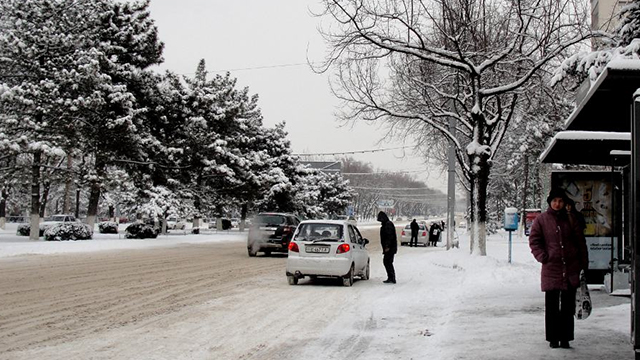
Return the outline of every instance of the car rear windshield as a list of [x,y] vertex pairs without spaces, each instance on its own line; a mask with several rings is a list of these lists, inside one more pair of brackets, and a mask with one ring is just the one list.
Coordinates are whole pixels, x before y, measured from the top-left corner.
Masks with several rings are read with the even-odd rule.
[[304,224],[300,225],[298,231],[294,240],[303,241],[326,240],[330,240],[341,241],[343,238],[343,226],[336,224],[332,224],[313,223],[309,224]]
[[285,216],[279,215],[258,215],[253,222],[256,224],[275,225],[280,225],[285,224],[286,220]]
[[[426,230],[425,226],[423,224],[419,224],[419,230]],[[411,229],[410,224],[408,225],[407,226],[406,224],[405,229]]]

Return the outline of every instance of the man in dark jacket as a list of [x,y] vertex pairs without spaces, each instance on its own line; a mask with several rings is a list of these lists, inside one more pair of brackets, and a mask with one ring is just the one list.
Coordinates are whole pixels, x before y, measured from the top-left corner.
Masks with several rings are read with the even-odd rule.
[[410,224],[411,233],[410,246],[414,246],[417,247],[417,242],[419,230],[419,226],[415,218],[413,220]]
[[549,206],[546,212],[539,215],[532,224],[529,239],[531,251],[536,260],[542,264],[541,277],[541,289],[545,294],[545,328],[546,338],[551,348],[570,348],[569,341],[574,340],[574,331],[575,295],[580,282],[580,271],[588,269],[588,254],[585,238],[577,221],[571,221],[570,216],[565,209],[566,196],[563,189],[552,189],[547,199]]
[[394,256],[397,252],[397,238],[395,226],[389,219],[386,213],[382,211],[380,211],[377,217],[377,221],[381,222],[380,234],[381,244],[383,251],[383,261],[387,274],[387,278],[383,283],[396,283],[396,279],[394,265],[393,267]]

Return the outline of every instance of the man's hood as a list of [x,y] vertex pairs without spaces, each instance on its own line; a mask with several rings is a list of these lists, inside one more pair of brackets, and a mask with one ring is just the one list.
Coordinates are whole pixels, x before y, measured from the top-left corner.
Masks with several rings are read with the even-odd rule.
[[390,221],[386,213],[382,211],[378,212],[377,221],[384,222],[382,223]]

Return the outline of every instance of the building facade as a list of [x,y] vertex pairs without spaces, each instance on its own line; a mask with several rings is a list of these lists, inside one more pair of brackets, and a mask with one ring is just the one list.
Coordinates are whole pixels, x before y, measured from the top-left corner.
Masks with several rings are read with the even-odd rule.
[[600,30],[608,32],[612,32],[616,27],[620,10],[623,6],[631,2],[633,0],[591,0],[591,19],[592,29],[596,30]]

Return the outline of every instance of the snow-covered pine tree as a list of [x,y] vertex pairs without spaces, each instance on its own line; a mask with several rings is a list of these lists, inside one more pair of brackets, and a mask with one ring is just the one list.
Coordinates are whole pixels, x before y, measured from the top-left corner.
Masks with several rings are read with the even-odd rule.
[[87,2],[40,0],[9,0],[0,2],[0,66],[0,148],[6,153],[30,154],[31,182],[31,239],[37,239],[40,207],[40,174],[43,157],[50,155],[65,156],[63,145],[69,138],[76,139],[68,130],[69,123],[73,121],[77,106],[73,100],[81,101],[74,94],[78,87],[78,79],[84,71],[84,67],[90,65],[90,57],[82,46],[88,40],[87,35],[90,31],[90,25],[85,21]]
[[143,115],[145,109],[139,105],[140,94],[134,93],[133,88],[144,82],[147,68],[161,62],[163,45],[158,39],[157,29],[148,12],[149,1],[120,3],[110,0],[102,0],[90,3],[95,12],[88,14],[85,20],[93,25],[87,51],[92,55],[90,73],[86,82],[83,97],[86,101],[78,108],[85,121],[79,122],[77,128],[81,134],[83,155],[91,157],[93,168],[90,179],[90,193],[87,214],[87,223],[93,227],[97,213],[102,184],[106,176],[106,167],[128,159],[138,160],[144,144],[142,140],[146,137],[137,129],[145,127],[140,126],[146,119]]

